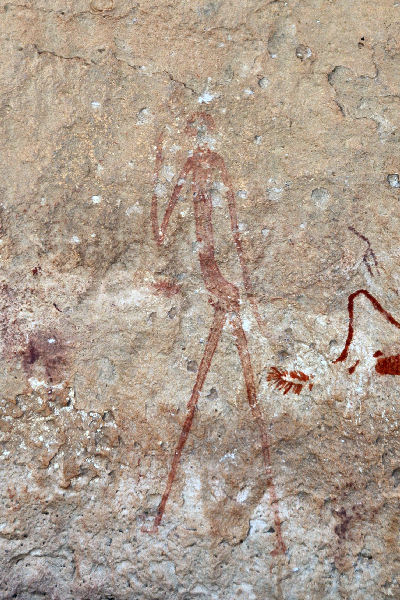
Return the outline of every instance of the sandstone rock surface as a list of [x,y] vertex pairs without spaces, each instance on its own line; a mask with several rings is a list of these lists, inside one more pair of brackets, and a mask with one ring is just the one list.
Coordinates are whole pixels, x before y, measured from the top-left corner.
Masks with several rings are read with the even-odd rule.
[[[400,283],[399,250],[400,3],[392,0],[177,0],[173,2],[142,0],[3,0],[0,5],[1,61],[0,257],[1,360],[0,449],[0,598],[24,600],[234,600],[376,600],[400,597],[400,448],[399,359]],[[165,509],[160,507],[174,455],[180,458]]]

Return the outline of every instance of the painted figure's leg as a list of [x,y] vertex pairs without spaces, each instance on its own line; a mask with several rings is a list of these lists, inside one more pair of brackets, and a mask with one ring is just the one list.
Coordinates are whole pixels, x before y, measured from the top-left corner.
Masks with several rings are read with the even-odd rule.
[[175,450],[164,493],[158,508],[152,531],[155,532],[160,524],[164,513],[166,504],[175,478],[176,472],[184,446],[188,437],[192,424],[199,396],[211,364],[212,359],[221,336],[222,330],[226,320],[226,312],[216,307],[214,318],[201,362],[199,368],[195,384],[188,405],[188,413],[185,420],[177,446]]
[[259,405],[257,401],[256,385],[246,338],[241,322],[240,317],[236,317],[233,322],[234,333],[236,338],[236,342],[245,380],[248,400],[252,413],[259,430],[261,439],[264,464],[267,477],[267,484],[270,496],[270,501],[274,516],[274,522],[277,540],[277,545],[272,554],[277,554],[284,553],[286,549],[283,540],[281,530],[281,522],[279,513],[278,500],[273,479],[270,451],[266,424]]

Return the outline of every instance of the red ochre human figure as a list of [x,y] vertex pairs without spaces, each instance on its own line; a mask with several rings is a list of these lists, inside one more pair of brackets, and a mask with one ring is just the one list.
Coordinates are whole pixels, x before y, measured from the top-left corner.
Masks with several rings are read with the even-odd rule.
[[[156,532],[161,522],[176,474],[183,450],[190,431],[199,397],[225,324],[229,321],[231,325],[242,368],[250,410],[259,430],[265,471],[276,535],[276,547],[272,553],[277,554],[284,553],[286,549],[282,537],[277,495],[273,479],[270,449],[266,424],[257,399],[256,385],[246,338],[239,311],[240,295],[238,287],[231,283],[222,275],[215,258],[214,235],[212,221],[212,201],[211,192],[214,175],[220,176],[227,191],[227,201],[233,238],[243,275],[244,286],[259,325],[261,321],[250,286],[250,280],[244,258],[239,232],[237,215],[233,188],[222,157],[200,142],[192,155],[187,160],[170,197],[160,226],[158,218],[158,200],[155,192],[152,199],[151,216],[153,235],[158,245],[163,243],[170,218],[184,184],[188,184],[194,207],[196,237],[199,245],[198,253],[201,271],[205,286],[211,296],[210,301],[214,308],[213,320],[190,399],[187,405],[188,410],[173,457],[164,492],[156,513],[153,526],[150,532]],[[197,125],[211,131],[215,126],[212,117],[205,113],[198,113],[189,119],[186,129],[187,134],[197,135]],[[162,161],[162,135],[157,144],[155,183],[158,179]]]
[[[384,316],[389,323],[400,329],[400,323],[387,311],[386,311],[374,296],[364,289],[360,289],[350,295],[348,299],[348,306],[349,322],[347,338],[342,352],[338,358],[333,363],[344,362],[347,358],[354,334],[354,302],[358,295],[364,295],[371,303],[374,309]],[[377,359],[375,369],[378,374],[385,375],[400,375],[400,354],[386,357],[384,357],[382,351],[376,351],[373,356]],[[353,374],[360,361],[358,361],[348,369],[350,374]]]

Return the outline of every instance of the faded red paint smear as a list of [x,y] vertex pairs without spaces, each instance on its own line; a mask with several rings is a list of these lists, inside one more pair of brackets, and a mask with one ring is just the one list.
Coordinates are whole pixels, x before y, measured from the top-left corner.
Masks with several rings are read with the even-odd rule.
[[58,383],[66,377],[67,366],[69,357],[69,348],[61,338],[57,332],[57,339],[53,338],[53,333],[38,331],[31,335],[25,347],[21,352],[22,366],[26,374],[31,376],[35,368],[39,368],[43,370],[50,383]]
[[[266,480],[269,491],[271,509],[273,513],[276,536],[276,547],[273,554],[284,553],[286,549],[282,536],[277,494],[273,478],[270,449],[266,425],[257,398],[256,385],[246,338],[239,311],[240,292],[237,287],[225,279],[219,268],[215,256],[214,234],[212,222],[212,203],[211,192],[213,172],[221,178],[227,190],[227,202],[233,239],[242,271],[245,290],[254,312],[258,325],[262,324],[251,286],[249,274],[240,238],[234,192],[223,158],[218,154],[203,146],[198,146],[186,162],[179,176],[168,203],[160,227],[158,217],[158,200],[155,193],[152,198],[151,217],[153,236],[159,246],[163,243],[169,221],[184,185],[188,184],[189,194],[193,201],[196,236],[199,246],[199,261],[205,287],[211,295],[210,301],[214,308],[214,316],[192,394],[187,406],[188,410],[173,457],[164,493],[158,508],[152,531],[156,531],[161,522],[177,471],[183,450],[192,425],[200,393],[209,370],[224,327],[228,320],[231,324],[246,386],[247,398],[252,415],[257,425],[261,441]],[[186,129],[186,133],[196,133],[196,121],[204,127],[214,127],[212,117],[205,113],[197,113],[190,118]],[[158,181],[162,160],[162,142],[163,138],[161,133],[156,142],[156,163],[154,183]]]
[[157,293],[161,294],[169,298],[179,293],[181,289],[181,286],[172,282],[165,280],[154,282],[153,286]]

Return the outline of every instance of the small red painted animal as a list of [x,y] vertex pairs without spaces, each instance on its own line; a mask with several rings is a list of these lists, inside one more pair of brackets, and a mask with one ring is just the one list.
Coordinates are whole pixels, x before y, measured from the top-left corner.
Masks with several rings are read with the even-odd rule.
[[288,372],[287,370],[280,371],[277,367],[271,367],[271,368],[267,376],[267,381],[271,383],[275,388],[282,391],[284,395],[288,394],[291,390],[294,394],[299,395],[305,385],[308,385],[309,390],[312,390],[314,384],[309,381],[313,378],[313,375],[308,375],[300,371],[292,371]]
[[[360,289],[350,295],[348,299],[348,309],[349,319],[348,334],[343,351],[337,359],[332,362],[344,362],[347,358],[354,334],[354,302],[358,295],[364,295],[371,303],[374,309],[384,316],[389,323],[400,329],[400,324],[389,312],[385,310],[375,297],[366,290]],[[372,355],[377,359],[375,366],[376,372],[381,375],[400,375],[400,354],[385,357],[380,349]],[[354,373],[360,361],[359,360],[347,370],[350,374]]]

